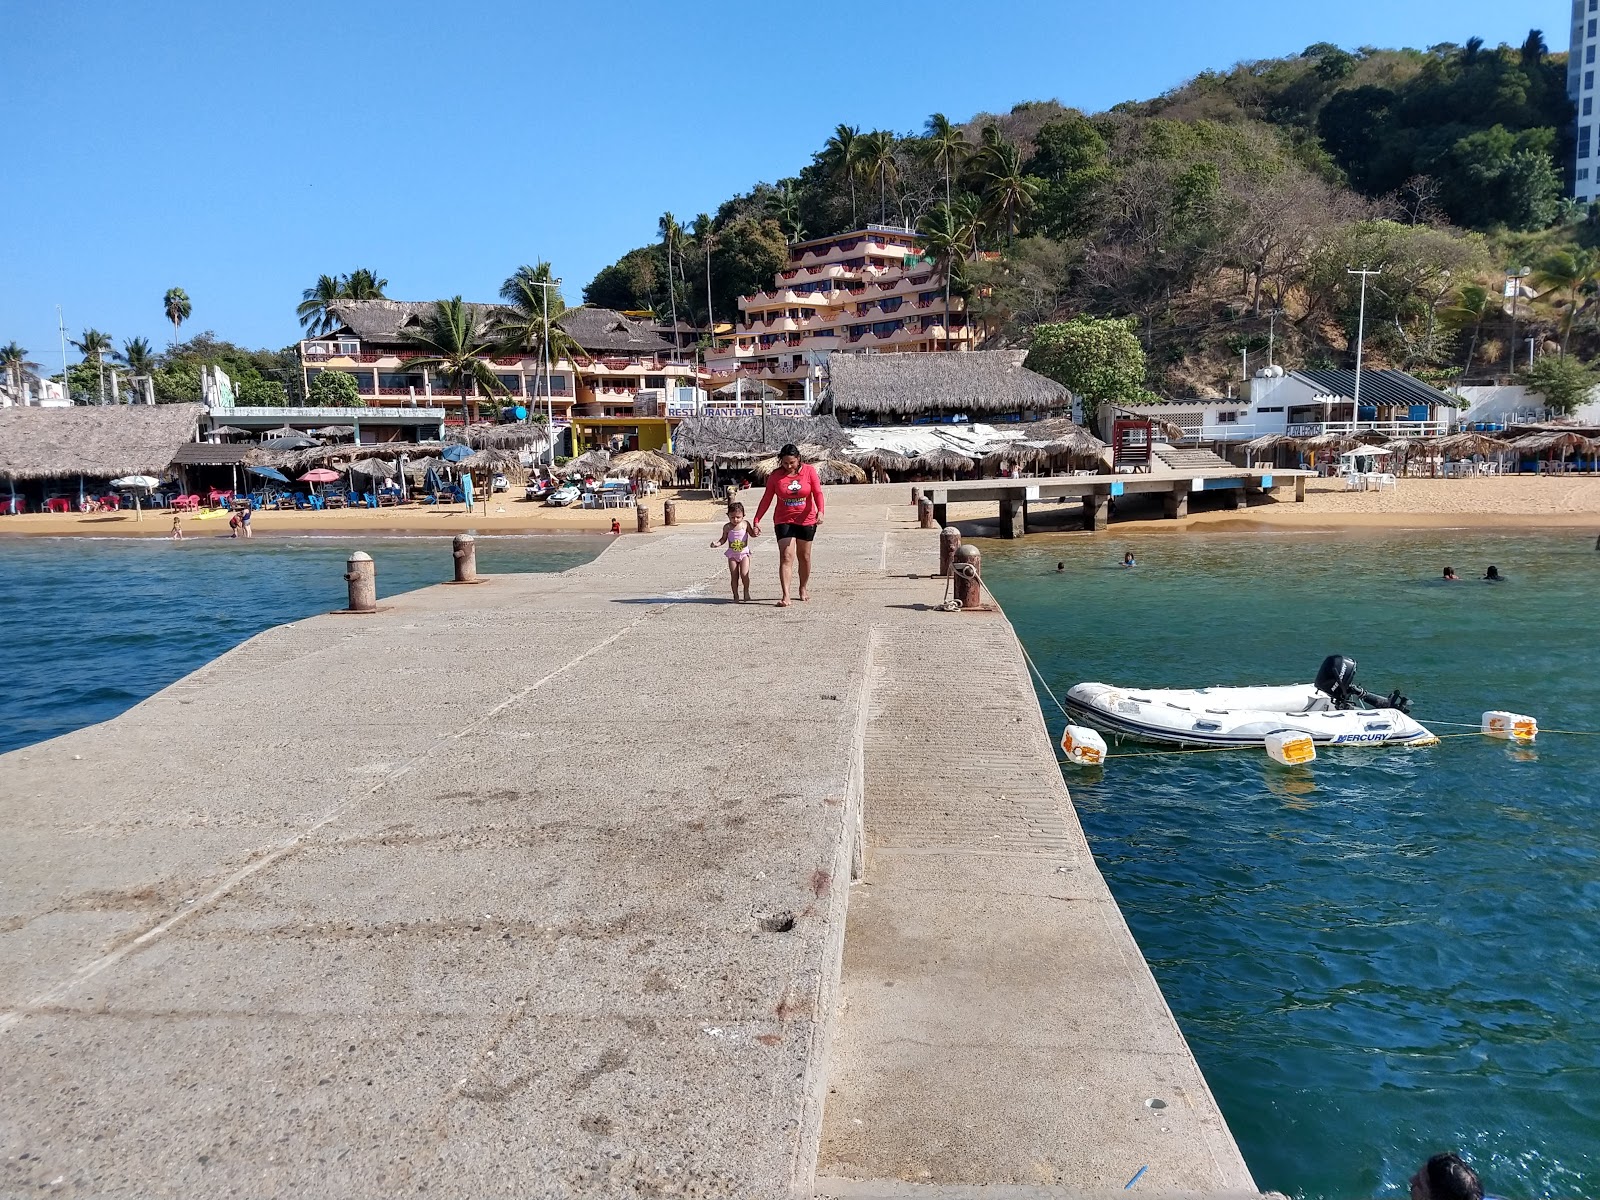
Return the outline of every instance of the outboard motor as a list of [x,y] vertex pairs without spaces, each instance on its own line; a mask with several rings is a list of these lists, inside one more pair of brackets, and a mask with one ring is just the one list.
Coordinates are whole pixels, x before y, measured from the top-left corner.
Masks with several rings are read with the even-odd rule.
[[1330,655],[1321,664],[1314,682],[1315,689],[1329,696],[1338,710],[1353,709],[1357,701],[1374,707],[1391,708],[1409,715],[1410,700],[1397,690],[1384,697],[1366,691],[1355,684],[1356,661],[1341,655]]

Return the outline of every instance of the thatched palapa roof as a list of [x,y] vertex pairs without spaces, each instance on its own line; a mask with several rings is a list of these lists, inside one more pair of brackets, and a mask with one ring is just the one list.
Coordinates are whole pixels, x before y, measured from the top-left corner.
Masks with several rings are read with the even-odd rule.
[[1072,396],[1065,387],[1023,366],[1024,350],[874,354],[834,353],[829,360],[829,383],[815,411],[822,412],[900,416],[944,414],[978,416],[1003,413],[1047,412],[1069,408]]
[[811,444],[840,453],[849,446],[849,439],[835,420],[829,417],[796,418],[744,413],[717,413],[684,420],[673,435],[674,450],[679,454],[708,461],[719,458],[754,460],[774,453],[785,444]]
[[15,480],[76,477],[112,478],[130,475],[163,476],[180,447],[194,440],[203,409],[198,404],[167,405],[79,406],[68,408],[11,407],[0,409],[0,477]]

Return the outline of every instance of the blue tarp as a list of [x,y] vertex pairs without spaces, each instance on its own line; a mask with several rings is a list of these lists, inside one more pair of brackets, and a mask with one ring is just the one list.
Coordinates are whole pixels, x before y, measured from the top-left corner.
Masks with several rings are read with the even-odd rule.
[[287,484],[289,480],[282,472],[275,468],[259,466],[251,466],[246,469],[251,473],[267,479]]

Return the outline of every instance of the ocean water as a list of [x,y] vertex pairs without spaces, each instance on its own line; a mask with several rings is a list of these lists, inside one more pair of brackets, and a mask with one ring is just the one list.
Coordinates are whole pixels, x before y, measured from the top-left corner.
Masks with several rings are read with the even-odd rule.
[[[1404,1196],[1408,1177],[1431,1153],[1455,1149],[1477,1167],[1489,1192],[1510,1198],[1600,1195],[1600,737],[1542,733],[1534,749],[1463,735],[1424,750],[1324,750],[1309,768],[1280,768],[1255,751],[1112,758],[1103,770],[1062,767],[1099,864],[1180,1023],[1260,1186],[1306,1197]],[[1310,681],[1325,654],[1346,653],[1359,661],[1358,681],[1373,691],[1405,690],[1420,721],[1444,735],[1491,707],[1535,715],[1543,730],[1600,731],[1600,649],[1593,618],[1600,564],[1591,535],[1426,534],[1060,537],[984,543],[984,574],[1055,693],[1086,680],[1169,687]],[[1497,564],[1509,582],[1479,583],[1486,563]],[[1040,698],[1056,735],[1064,723],[1043,691]],[[1464,582],[1438,582],[1444,565],[1455,565]],[[1133,571],[1116,565],[1128,547],[1140,557]]]
[[[448,537],[287,538],[258,536],[247,542],[221,538],[158,539],[0,538],[0,646],[6,650],[0,684],[0,753],[112,717],[265,628],[340,607],[345,603],[344,563],[353,550],[365,550],[375,558],[380,598],[451,578],[451,543]],[[478,564],[481,572],[560,571],[591,560],[606,544],[601,536],[479,537]]]

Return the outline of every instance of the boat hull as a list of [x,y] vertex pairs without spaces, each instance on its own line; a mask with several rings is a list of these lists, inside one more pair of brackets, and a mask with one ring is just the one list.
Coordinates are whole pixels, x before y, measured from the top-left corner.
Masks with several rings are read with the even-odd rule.
[[1068,690],[1064,704],[1072,718],[1126,739],[1187,748],[1260,746],[1271,732],[1298,731],[1308,734],[1317,746],[1422,746],[1437,743],[1435,735],[1404,713],[1388,708],[1337,710],[1309,685],[1263,688],[1213,688],[1190,690],[1124,689],[1101,683],[1083,683]]

